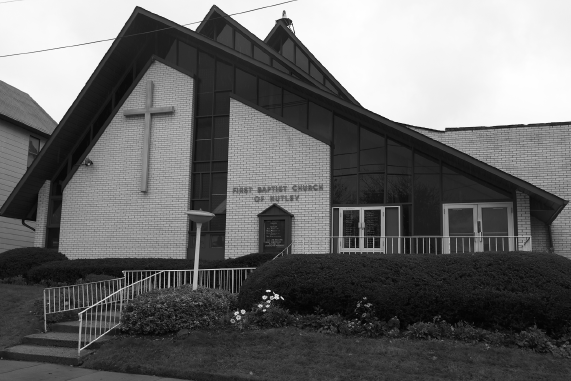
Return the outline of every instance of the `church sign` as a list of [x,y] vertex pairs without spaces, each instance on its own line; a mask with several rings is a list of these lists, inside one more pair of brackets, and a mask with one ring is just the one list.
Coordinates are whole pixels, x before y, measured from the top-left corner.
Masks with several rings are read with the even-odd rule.
[[302,193],[313,192],[323,192],[324,188],[323,184],[295,184],[293,185],[280,185],[260,186],[256,187],[250,186],[241,186],[232,188],[232,193],[240,195],[253,195],[253,200],[256,202],[270,202],[274,203],[283,202],[296,202],[300,200],[300,196]]

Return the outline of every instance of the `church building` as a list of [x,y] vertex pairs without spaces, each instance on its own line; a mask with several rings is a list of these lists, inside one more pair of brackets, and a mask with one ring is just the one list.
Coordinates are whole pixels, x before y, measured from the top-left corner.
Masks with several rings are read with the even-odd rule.
[[571,258],[571,212],[565,207],[570,196],[571,126],[567,123],[451,129],[436,131],[391,121],[362,107],[289,28],[291,20],[283,17],[262,41],[214,5],[195,32],[143,9],[136,9],[38,156],[0,209],[3,217],[36,221],[35,246],[56,248],[70,258],[133,257],[192,258],[197,231],[185,212],[190,209],[208,211],[216,216],[202,227],[200,258],[209,259],[231,258],[258,252],[309,254],[336,253],[467,253],[484,251],[551,250]]

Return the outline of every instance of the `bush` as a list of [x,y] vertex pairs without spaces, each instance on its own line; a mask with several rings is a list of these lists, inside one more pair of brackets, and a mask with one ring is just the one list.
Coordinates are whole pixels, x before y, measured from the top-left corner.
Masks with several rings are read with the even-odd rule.
[[[122,270],[176,270],[193,269],[195,261],[184,259],[144,258],[106,258],[102,259],[79,259],[56,263],[49,263],[38,267],[29,272],[29,278],[37,283],[45,282],[74,284],[79,279],[84,279],[89,274],[99,275],[100,274],[109,276],[115,278],[123,277]],[[272,258],[267,254],[251,254],[243,257],[218,261],[202,261],[198,264],[200,268],[225,268],[258,267],[256,266]]]
[[26,278],[29,270],[46,262],[63,261],[67,260],[67,257],[63,254],[56,252],[58,250],[32,247],[28,247],[26,248],[19,248],[10,250],[0,253],[0,279],[22,276],[22,277]]
[[186,285],[181,287],[151,291],[138,297],[127,305],[124,310],[121,321],[121,330],[127,334],[159,335],[176,332],[183,329],[207,328],[218,323],[223,316],[227,314],[230,308],[230,294],[224,291],[200,288],[193,292],[191,285]]
[[377,318],[383,322],[397,316],[405,327],[416,322],[431,321],[435,315],[453,324],[463,321],[469,322],[479,328],[512,330],[518,332],[535,325],[555,336],[562,332],[571,319],[571,261],[555,254],[520,252],[508,253],[484,253],[456,255],[388,255],[376,256],[354,255],[296,255],[279,258],[260,267],[243,284],[238,301],[240,307],[247,308],[252,305],[263,290],[270,288],[285,298],[284,307],[295,313],[310,314],[318,305],[327,315],[339,314],[345,317],[352,316],[355,304],[365,296],[375,305]]

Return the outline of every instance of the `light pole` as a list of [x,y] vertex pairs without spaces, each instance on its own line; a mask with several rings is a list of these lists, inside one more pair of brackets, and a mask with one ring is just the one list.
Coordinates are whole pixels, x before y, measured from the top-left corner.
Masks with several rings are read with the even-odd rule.
[[196,243],[195,248],[194,267],[193,290],[196,290],[198,285],[198,278],[199,256],[200,245],[201,227],[202,223],[210,221],[215,215],[212,213],[200,210],[190,210],[186,212],[186,213],[192,222],[194,222],[197,224]]

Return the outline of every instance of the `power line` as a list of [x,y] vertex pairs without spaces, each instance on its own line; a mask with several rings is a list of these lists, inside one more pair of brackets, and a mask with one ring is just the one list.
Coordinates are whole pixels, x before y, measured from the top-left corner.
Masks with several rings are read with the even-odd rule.
[[0,1],[0,4],[15,2],[25,1],[23,0],[9,0],[7,1]]
[[[94,44],[104,42],[113,41],[119,39],[127,38],[142,35],[153,33],[170,29],[174,29],[176,27],[167,27],[163,28],[150,31],[133,34],[125,36],[92,41],[83,43],[76,44],[43,49],[39,50],[24,52],[8,54],[4,55],[0,55],[0,58],[4,58],[8,57],[32,54],[63,49],[76,47]],[[284,2],[278,3],[249,10],[235,13],[220,17],[214,18],[212,19],[224,18],[247,13],[289,3],[299,1],[297,0],[289,0]],[[199,21],[183,24],[180,26],[187,26],[200,23],[203,21]],[[11,0],[5,2],[22,1],[24,0]]]

